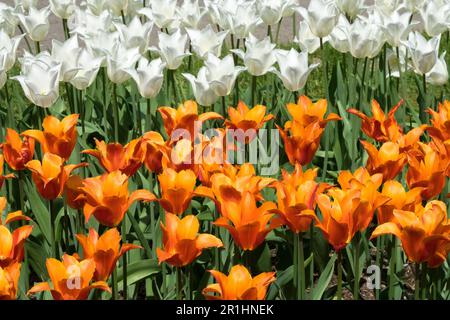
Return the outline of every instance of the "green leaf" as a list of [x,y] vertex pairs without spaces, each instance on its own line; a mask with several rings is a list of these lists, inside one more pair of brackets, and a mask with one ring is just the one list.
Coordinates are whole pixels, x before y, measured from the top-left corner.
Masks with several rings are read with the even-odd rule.
[[31,210],[36,220],[38,226],[43,234],[49,246],[51,242],[51,233],[50,214],[47,208],[44,204],[33,185],[30,181],[26,180],[25,187],[26,192],[29,200],[31,204]]
[[[127,282],[128,286],[132,285],[139,281],[147,278],[155,274],[158,274],[161,270],[156,259],[148,259],[142,260],[137,262],[128,264],[127,267],[128,274],[127,275]],[[122,267],[117,269],[118,280],[118,284],[119,290],[123,288],[123,271]]]
[[331,281],[334,270],[334,267],[337,256],[335,253],[328,262],[325,268],[321,274],[318,280],[317,284],[313,290],[312,295],[312,300],[319,300],[321,299],[323,294]]

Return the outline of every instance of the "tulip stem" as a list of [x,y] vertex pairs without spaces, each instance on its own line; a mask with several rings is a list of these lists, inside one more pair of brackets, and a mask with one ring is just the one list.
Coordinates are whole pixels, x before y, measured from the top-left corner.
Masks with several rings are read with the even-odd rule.
[[[326,57],[325,50],[323,42],[323,38],[320,38],[320,44],[322,59],[321,64],[322,62],[323,74],[323,78],[325,93],[326,98],[328,103],[330,102],[329,95],[328,81],[327,68]],[[329,142],[329,134],[325,134],[325,155],[324,162],[322,170],[322,180],[325,180],[327,173],[328,162],[329,154],[328,152],[330,140]]]
[[67,19],[62,19],[63,28],[65,37],[66,40],[70,38],[70,35],[67,23]]
[[354,261],[354,282],[353,293],[353,297],[354,301],[359,299],[359,294],[360,286],[359,288],[360,278],[360,258],[359,260],[360,252],[360,237],[358,232],[355,236],[355,241],[354,246],[355,244]]
[[419,263],[415,263],[415,296],[414,294],[415,300],[420,300],[420,265]]
[[226,116],[227,107],[226,104],[226,97],[224,96],[222,96],[222,114],[225,118]]
[[[27,37],[25,36],[24,38],[29,52],[31,53],[32,52],[32,48],[30,43]],[[25,35],[27,34],[23,28],[21,24],[19,24],[18,27],[21,33],[21,34]]]
[[426,74],[423,74],[422,78],[423,86],[423,93],[424,95],[423,100],[419,107],[419,117],[422,124],[425,124],[426,122],[426,118],[425,111],[427,98],[427,91]]
[[297,279],[297,299],[300,300],[304,300],[305,298],[305,275],[304,258],[304,254],[303,235],[300,231],[299,233],[295,233],[295,240],[294,240],[297,244],[296,248],[298,252],[296,256],[298,260],[296,265],[297,269],[295,270]]
[[292,30],[293,32],[293,38],[295,38],[297,33],[297,23],[296,14],[295,11],[292,17],[293,26]]
[[35,43],[36,54],[39,54],[41,52],[40,43],[41,42],[37,41]]
[[112,98],[113,106],[113,111],[114,131],[114,136],[115,142],[119,142],[119,114],[117,96],[117,86],[114,82],[113,85],[113,100]]
[[252,86],[251,103],[251,107],[254,107],[256,104],[256,95],[257,81],[257,77],[253,75],[252,78]]
[[338,270],[337,287],[337,300],[342,300],[342,255],[341,251],[338,251],[337,254],[337,264]]
[[7,108],[8,124],[9,128],[11,128],[16,129],[16,125],[14,119],[14,111],[12,108],[11,102],[10,99],[8,87],[8,83],[6,82],[4,86],[6,103]]
[[[128,292],[127,273],[127,253],[125,252],[122,257],[123,271],[123,294],[124,300],[128,300]],[[126,223],[126,214],[122,221],[121,226],[122,243],[126,243],[127,226]]]
[[108,136],[108,125],[107,114],[106,95],[106,68],[102,68],[102,73],[101,71],[102,77],[102,84],[103,102],[102,106],[103,118],[103,128],[105,136]]
[[390,300],[394,299],[395,279],[396,268],[397,252],[397,239],[398,238],[394,237],[391,242],[392,244],[391,253],[391,257],[389,263],[389,284],[388,297]]
[[118,290],[117,277],[117,273],[116,269],[114,269],[112,275],[112,300],[117,300],[118,296],[117,295]]
[[56,240],[56,227],[55,222],[56,224],[57,213],[55,207],[55,201],[53,200],[49,200],[51,225],[51,245],[53,249],[53,257],[58,260],[59,256],[58,251],[58,244]]
[[282,23],[283,19],[282,17],[279,22],[277,27],[276,34],[275,43],[278,44],[279,36]]
[[182,281],[181,277],[182,277],[181,273],[181,269],[180,267],[176,267],[176,282],[177,296],[177,300],[182,300]]

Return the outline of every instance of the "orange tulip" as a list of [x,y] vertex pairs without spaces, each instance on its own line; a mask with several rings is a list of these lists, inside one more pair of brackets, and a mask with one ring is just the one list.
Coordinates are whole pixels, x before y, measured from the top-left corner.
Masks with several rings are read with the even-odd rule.
[[75,165],[68,165],[64,166],[64,159],[55,154],[45,153],[42,160],[42,164],[39,160],[33,160],[27,163],[26,166],[32,173],[32,178],[40,194],[44,199],[51,200],[58,198],[63,192],[65,184],[73,170],[83,166],[87,166],[87,164],[83,163]]
[[337,179],[340,186],[343,190],[354,189],[360,189],[368,185],[374,185],[374,189],[377,190],[381,185],[383,181],[383,177],[382,174],[375,174],[371,175],[367,169],[363,167],[359,167],[361,168],[356,169],[354,173],[347,170],[341,171]]
[[284,142],[285,151],[291,164],[297,163],[304,165],[311,162],[320,144],[320,139],[325,129],[326,125],[329,121],[342,120],[337,114],[332,113],[325,119],[324,117],[327,110],[327,101],[323,99],[313,103],[310,99],[305,96],[301,96],[296,104],[288,104],[287,108],[294,120],[285,122],[284,130],[277,125],[279,131]]
[[381,193],[384,197],[385,196],[391,199],[383,205],[378,209],[378,214],[377,216],[379,224],[390,222],[394,220],[393,212],[395,209],[399,210],[414,211],[415,206],[421,203],[421,198],[420,194],[423,188],[414,188],[406,192],[403,186],[400,182],[393,180],[389,180],[384,183]]
[[25,165],[33,158],[34,152],[34,148],[35,144],[34,139],[28,137],[24,137],[22,141],[18,133],[14,129],[6,128],[6,141],[0,146],[3,150],[4,159],[11,169],[18,171],[25,169]]
[[62,261],[57,260],[53,258],[47,259],[46,264],[47,269],[51,282],[53,286],[51,287],[49,282],[45,282],[39,283],[34,286],[28,291],[27,295],[29,295],[44,291],[50,291],[54,300],[86,300],[91,290],[98,289],[109,292],[111,291],[106,282],[102,281],[95,282],[91,284],[91,280],[93,279],[96,266],[93,259],[87,259],[79,261],[73,256],[64,254]]
[[237,108],[229,107],[228,110],[229,120],[225,120],[225,124],[228,129],[239,130],[245,131],[243,132],[249,135],[246,136],[245,143],[247,143],[255,138],[257,131],[263,127],[266,122],[274,118],[271,114],[266,115],[266,107],[262,105],[257,105],[250,109],[244,102],[240,101],[238,104]]
[[83,208],[86,224],[92,215],[102,224],[109,227],[114,227],[120,224],[123,219],[126,212],[133,202],[138,200],[147,201],[155,201],[156,197],[150,192],[146,190],[137,190],[129,194],[128,187],[128,177],[119,171],[115,171],[92,178],[88,178],[83,181],[83,187],[80,188],[84,194],[85,204]]
[[[7,214],[5,221],[3,222],[0,215],[0,267],[6,267],[14,263],[19,263],[23,261],[24,253],[24,243],[31,233],[33,228],[32,226],[28,225],[17,228],[11,233],[9,229],[5,226],[12,222],[22,220],[30,221],[30,219],[22,214],[22,210]],[[0,196],[0,213],[3,213],[6,206],[6,198]]]
[[244,191],[241,195],[240,193],[226,192],[229,190],[223,189],[221,196],[223,202],[222,211],[222,216],[213,223],[217,226],[222,227],[228,230],[233,238],[235,243],[240,246],[243,250],[253,250],[259,246],[264,240],[267,234],[272,230],[280,226],[281,222],[276,220],[270,221],[274,215],[272,212],[277,206],[272,202],[265,202],[258,208],[255,197],[250,191]]
[[316,217],[314,211],[316,204],[317,195],[321,193],[327,186],[323,184],[321,185],[315,181],[318,169],[310,169],[304,172],[299,164],[296,164],[294,172],[290,174],[283,170],[282,173],[282,180],[276,183],[278,207],[274,212],[278,214],[282,224],[286,224],[294,233],[304,232],[308,230],[311,223]]
[[445,175],[448,165],[448,161],[444,161],[441,159],[439,154],[428,145],[422,143],[418,143],[422,154],[408,155],[408,162],[409,166],[406,177],[407,184],[410,189],[417,187],[423,188],[421,195],[422,195],[423,200],[429,200],[440,194],[445,185]]
[[0,267],[0,300],[15,300],[17,296],[18,284],[20,276],[21,263],[14,263],[4,268]]
[[80,176],[76,175],[72,175],[67,179],[65,186],[65,199],[68,206],[74,209],[78,210],[84,207],[85,200],[81,188],[83,185],[83,180]]
[[197,174],[200,161],[196,161],[195,157],[196,157],[193,141],[184,138],[176,141],[171,141],[167,152],[163,153],[162,160],[162,166],[163,170],[166,168],[170,168],[178,172],[184,170],[192,170],[196,174]]
[[69,159],[77,141],[77,131],[76,126],[79,116],[78,114],[71,114],[60,121],[59,119],[50,115],[45,117],[42,126],[44,131],[36,130],[28,130],[22,133],[23,136],[30,137],[40,142],[43,153],[53,153],[67,160]]
[[163,248],[157,248],[157,254],[159,263],[166,262],[176,267],[182,267],[191,263],[201,254],[204,249],[212,247],[223,247],[221,240],[214,236],[209,234],[198,234],[199,228],[200,227],[198,219],[193,215],[188,215],[181,219],[177,216],[170,213],[166,213],[166,226],[161,221],[161,227],[163,234]]
[[120,247],[121,237],[119,232],[116,228],[110,229],[101,236],[99,236],[95,229],[91,228],[88,236],[80,234],[76,235],[77,239],[82,246],[84,259],[93,259],[95,263],[95,268],[94,281],[106,281],[112,273],[119,258],[128,251],[134,249],[143,248],[139,246],[131,244],[124,244]]
[[189,131],[192,141],[196,135],[194,131],[197,131],[194,127],[194,122],[199,121],[201,122],[213,119],[220,119],[224,118],[219,114],[214,112],[208,112],[198,115],[198,104],[194,101],[187,101],[183,103],[185,104],[180,104],[177,109],[169,107],[160,107],[158,110],[162,117],[164,124],[165,130],[169,137],[171,137],[173,132],[177,129],[184,129]]
[[276,280],[274,272],[265,272],[260,274],[253,278],[248,270],[243,265],[237,265],[232,267],[228,276],[218,271],[214,270],[209,271],[218,283],[208,285],[202,292],[207,300],[264,300],[268,289],[269,285]]
[[328,194],[320,194],[317,199],[317,202],[322,214],[322,220],[317,220],[317,227],[322,230],[324,236],[337,252],[350,243],[356,232],[365,230],[372,220],[375,210],[390,200],[376,191],[380,184],[373,182],[380,179],[380,175],[366,179],[364,183],[357,179],[347,180],[348,174],[344,174],[341,180],[343,188],[332,188],[328,190]]
[[3,155],[0,155],[0,189],[1,189],[5,180],[8,179],[14,178],[14,176],[13,174],[3,175],[3,171],[4,159]]
[[379,150],[373,145],[366,141],[361,141],[361,143],[366,150],[369,156],[366,167],[371,174],[382,173],[384,181],[390,180],[395,178],[401,171],[406,163],[407,159],[405,155],[400,152],[399,144],[392,142],[386,142],[381,146]]
[[193,197],[196,183],[196,174],[191,170],[184,170],[177,172],[170,168],[166,168],[158,177],[161,190],[161,198],[159,201],[162,207],[167,211],[174,214],[182,214],[188,207]]
[[160,172],[162,168],[162,159],[163,155],[167,152],[168,147],[167,147],[163,138],[158,132],[151,131],[144,134],[142,138],[145,146],[144,163],[148,170],[152,172]]
[[427,128],[429,134],[436,137],[442,141],[446,141],[450,139],[450,101],[446,100],[442,103],[439,103],[438,108],[438,112],[428,108],[428,112],[432,117],[431,122],[432,126]]
[[372,234],[371,238],[386,234],[392,234],[401,240],[403,248],[410,261],[418,263],[427,262],[429,267],[438,267],[445,261],[450,250],[450,221],[447,217],[447,209],[444,203],[440,201],[430,201],[425,207],[417,206],[415,211],[394,210],[393,214],[395,218],[392,222],[388,222],[378,226]]
[[363,113],[355,109],[349,109],[348,112],[357,116],[362,119],[362,131],[368,136],[379,142],[386,142],[388,141],[397,142],[399,138],[403,135],[402,129],[398,123],[395,118],[395,114],[404,101],[402,100],[395,106],[388,113],[387,117],[376,100],[372,100],[372,119]]
[[142,139],[137,139],[133,140],[123,147],[120,143],[111,143],[107,144],[103,141],[99,141],[95,139],[97,149],[91,149],[82,151],[82,153],[91,155],[97,158],[103,168],[109,173],[119,170],[128,176],[133,176],[143,163],[145,152],[142,147]]

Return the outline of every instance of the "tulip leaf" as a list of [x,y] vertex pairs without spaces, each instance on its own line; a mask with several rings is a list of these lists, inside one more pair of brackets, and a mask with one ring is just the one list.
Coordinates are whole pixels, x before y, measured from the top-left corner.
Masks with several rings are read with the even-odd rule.
[[334,254],[328,262],[321,274],[316,285],[313,290],[311,299],[314,300],[319,300],[321,299],[323,294],[328,286],[332,278],[334,271],[335,262],[337,258],[337,254]]
[[[127,283],[129,286],[160,272],[162,268],[158,264],[157,260],[153,259],[142,260],[137,262],[131,263],[127,265]],[[123,288],[123,269],[118,267],[117,271],[118,279],[117,277],[119,290]]]
[[47,241],[49,245],[51,242],[51,232],[50,219],[50,215],[49,211],[41,199],[32,183],[26,179],[25,187],[27,195],[29,200],[33,205],[31,206],[31,210],[33,214],[39,228]]
[[144,249],[146,258],[147,257],[150,257],[151,251],[151,249],[148,242],[145,237],[138,223],[131,213],[129,213],[128,211],[127,216],[130,220],[134,231],[136,232],[136,236],[137,236],[140,242]]

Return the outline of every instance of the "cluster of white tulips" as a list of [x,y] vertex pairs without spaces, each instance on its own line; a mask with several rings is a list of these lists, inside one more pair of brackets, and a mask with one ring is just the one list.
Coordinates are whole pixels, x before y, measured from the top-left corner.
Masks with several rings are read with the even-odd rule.
[[[312,0],[306,8],[296,0],[203,0],[85,0],[80,3],[74,0],[49,0],[49,6],[39,8],[37,0],[15,0],[15,7],[0,3],[0,87],[4,86],[19,55],[20,74],[10,78],[19,81],[26,97],[35,105],[46,108],[52,106],[59,97],[59,83],[69,84],[79,90],[84,90],[93,84],[102,67],[106,68],[107,76],[112,83],[119,85],[131,79],[136,83],[140,95],[148,99],[157,97],[166,78],[175,82],[177,70],[184,65],[180,78],[188,80],[197,103],[204,106],[213,105],[219,98],[230,95],[240,74],[246,72],[255,78],[271,73],[276,74],[289,92],[297,92],[304,89],[308,76],[320,63],[309,63],[309,56],[327,43],[338,52],[350,55],[357,59],[374,59],[385,49],[386,76],[399,77],[405,72],[412,70],[429,84],[439,86],[447,83],[448,73],[444,52],[439,52],[441,35],[447,33],[450,27],[450,0],[377,0],[368,6],[363,0]],[[49,18],[51,14],[59,18],[66,41],[53,40],[49,51],[41,51],[42,43],[48,36],[50,28]],[[279,36],[281,23],[292,25],[291,43],[280,44]],[[190,67],[193,58],[203,61],[200,70]]]

